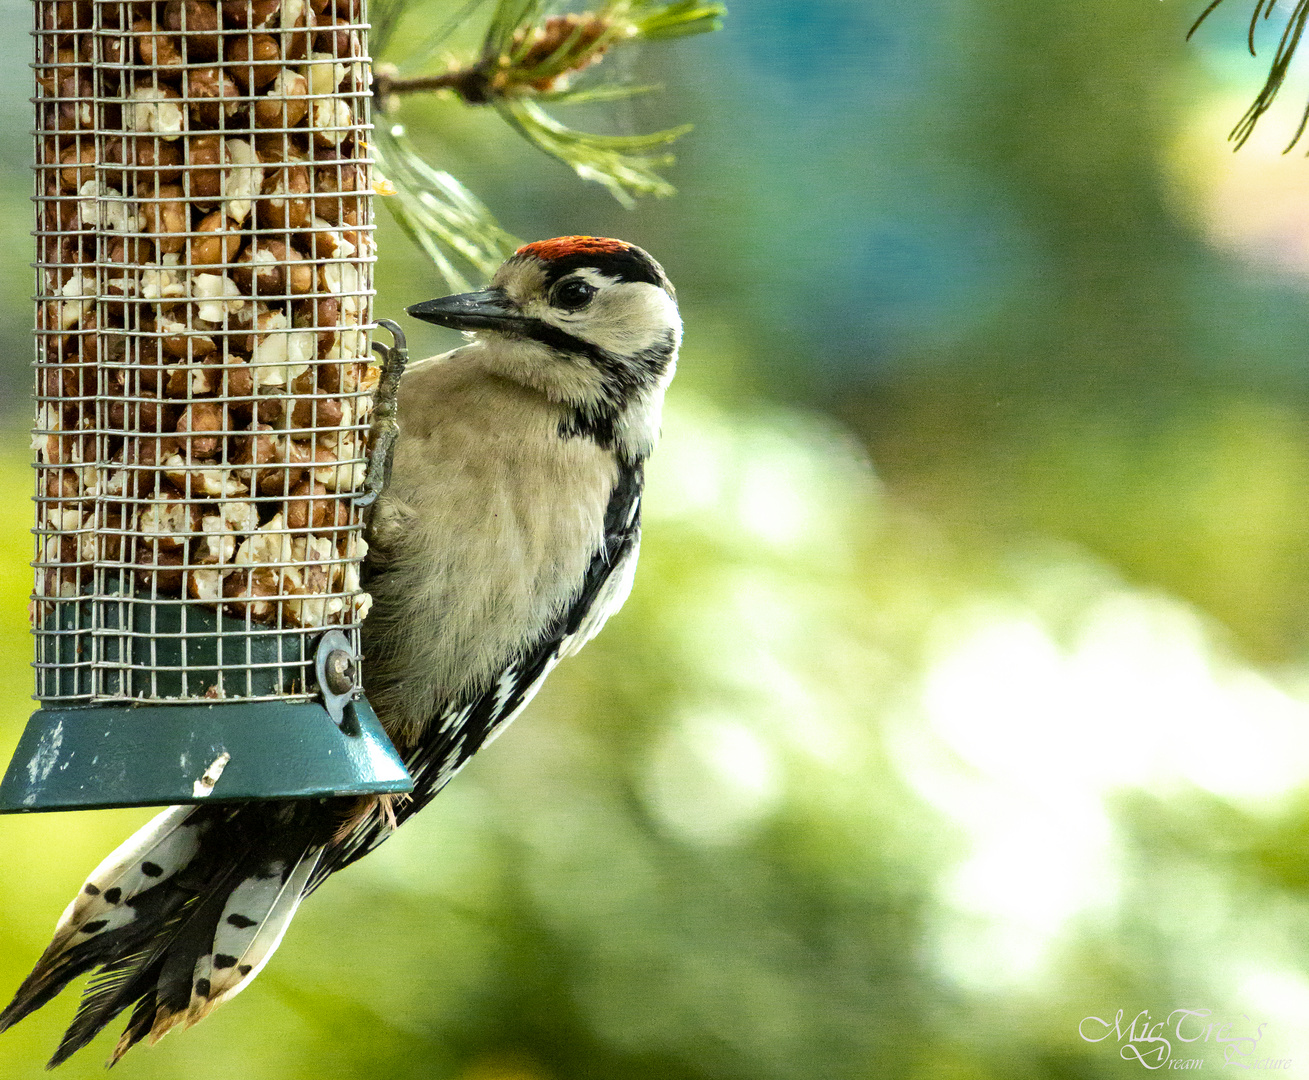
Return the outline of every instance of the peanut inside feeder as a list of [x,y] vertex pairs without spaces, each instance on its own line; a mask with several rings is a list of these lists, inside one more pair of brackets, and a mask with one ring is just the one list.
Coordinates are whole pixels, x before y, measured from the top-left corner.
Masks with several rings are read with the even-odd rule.
[[[61,702],[307,696],[302,663],[321,627],[342,627],[354,643],[371,599],[360,589],[359,564],[365,550],[360,512],[351,501],[364,481],[366,436],[377,369],[368,360],[373,246],[367,142],[370,70],[359,0],[174,0],[130,3],[37,0],[37,422],[37,570],[33,614],[38,643],[38,697]],[[196,632],[218,637],[217,657],[204,671],[187,668],[186,643]],[[252,635],[294,644],[261,663],[269,677],[253,678]],[[178,638],[183,662],[160,660],[160,635]]]

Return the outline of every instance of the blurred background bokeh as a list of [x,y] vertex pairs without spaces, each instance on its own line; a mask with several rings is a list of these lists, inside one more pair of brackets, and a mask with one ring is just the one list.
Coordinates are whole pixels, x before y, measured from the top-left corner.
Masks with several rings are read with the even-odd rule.
[[[402,118],[431,159],[466,181],[520,238],[582,232],[619,235],[650,248],[678,285],[688,336],[649,485],[643,559],[633,599],[594,644],[560,669],[525,717],[392,842],[315,894],[254,986],[199,1027],[128,1055],[118,1072],[143,1079],[433,1078],[437,1080],[790,1080],[1122,1077],[1142,1070],[1115,1036],[1089,1043],[1083,1018],[1211,1009],[1209,1039],[1173,1044],[1174,1059],[1286,1065],[1282,1074],[1309,1076],[1309,168],[1301,150],[1282,155],[1309,89],[1300,74],[1237,155],[1225,139],[1258,87],[1286,10],[1273,17],[1259,60],[1244,51],[1248,5],[1231,0],[1186,44],[1200,0],[920,0],[737,0],[722,33],[642,50],[628,73],[669,92],[600,114],[613,131],[696,123],[678,147],[677,197],[625,210],[483,114],[446,102],[406,102]],[[6,761],[31,707],[26,625],[29,341],[28,4],[2,0],[0,105],[0,387],[8,407],[0,475],[10,494],[0,539],[0,752]],[[0,819],[0,996],[17,987],[84,875],[148,810]],[[443,291],[398,229],[382,221],[379,315]],[[0,1078],[36,1078],[73,1009],[63,998],[0,1038]],[[100,1076],[108,1035],[63,1068],[66,1078]],[[458,343],[434,328],[411,325],[416,356]],[[456,0],[416,0],[434,20]]]

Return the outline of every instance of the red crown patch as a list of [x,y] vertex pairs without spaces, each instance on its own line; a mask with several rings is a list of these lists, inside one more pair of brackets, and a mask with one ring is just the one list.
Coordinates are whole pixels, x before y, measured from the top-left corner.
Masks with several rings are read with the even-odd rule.
[[517,255],[532,254],[543,260],[551,260],[574,255],[597,255],[618,253],[629,249],[629,245],[623,241],[607,238],[588,236],[566,236],[527,244],[516,251]]

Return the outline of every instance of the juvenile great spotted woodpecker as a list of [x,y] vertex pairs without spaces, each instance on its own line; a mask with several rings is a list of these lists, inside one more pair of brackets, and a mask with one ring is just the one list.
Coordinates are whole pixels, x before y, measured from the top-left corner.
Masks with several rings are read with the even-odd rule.
[[644,462],[655,447],[664,393],[674,371],[682,330],[673,288],[659,265],[642,249],[617,240],[575,236],[528,244],[507,260],[484,291],[427,301],[407,309],[410,316],[467,332],[467,345],[410,366],[398,392],[399,430],[389,482],[370,512],[364,582],[375,603],[363,627],[364,678],[370,700],[415,780],[413,796],[321,799],[170,807],[97,866],[58,922],[53,940],[0,1018],[1,1031],[49,1001],[76,976],[98,969],[49,1065],[60,1064],[127,1008],[132,1010],[110,1064],[138,1042],[196,1022],[248,985],[276,950],[301,900],[336,872],[369,852],[430,801],[458,769],[523,709],[558,661],[578,651],[628,597],[637,558]]

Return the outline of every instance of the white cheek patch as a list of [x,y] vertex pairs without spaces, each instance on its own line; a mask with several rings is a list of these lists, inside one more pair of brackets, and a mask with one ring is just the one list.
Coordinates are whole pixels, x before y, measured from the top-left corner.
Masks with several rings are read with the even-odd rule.
[[568,313],[553,309],[543,319],[612,353],[628,356],[665,344],[668,329],[673,329],[675,346],[680,343],[681,323],[675,303],[663,288],[644,282],[617,282],[595,271],[584,270],[579,273],[593,283],[604,281],[592,303],[576,312]]

